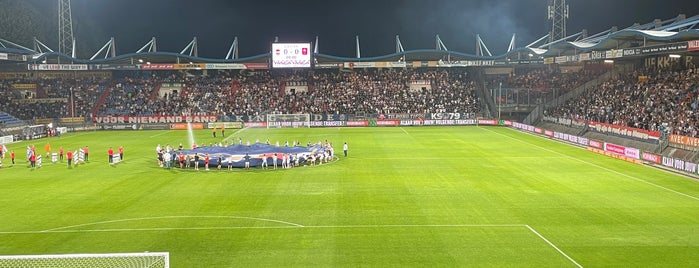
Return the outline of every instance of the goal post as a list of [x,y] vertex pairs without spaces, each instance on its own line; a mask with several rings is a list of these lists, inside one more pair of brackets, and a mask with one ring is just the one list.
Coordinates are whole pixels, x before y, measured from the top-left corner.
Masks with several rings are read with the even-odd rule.
[[310,124],[311,118],[310,114],[266,114],[267,128],[299,128],[304,127],[308,128],[312,125]]
[[41,255],[8,255],[4,256],[0,255],[0,268],[35,267],[43,268],[76,267],[104,268],[119,267],[132,267],[169,268],[169,252],[145,252],[143,253],[118,253],[96,254],[63,254]]

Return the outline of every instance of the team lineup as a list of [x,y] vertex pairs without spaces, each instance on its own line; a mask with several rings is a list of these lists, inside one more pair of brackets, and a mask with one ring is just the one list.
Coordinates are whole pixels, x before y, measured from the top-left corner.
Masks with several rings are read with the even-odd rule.
[[[257,138],[253,143],[249,140],[244,142],[242,138],[238,137],[236,142],[229,142],[227,138],[217,143],[210,142],[208,146],[199,146],[192,140],[191,149],[186,149],[181,142],[176,148],[168,144],[162,147],[159,143],[155,149],[157,156],[158,166],[167,169],[174,168],[200,170],[200,167],[207,171],[215,168],[217,170],[239,168],[249,169],[254,166],[264,169],[290,168],[294,167],[319,165],[337,160],[335,156],[333,144],[327,140],[314,143],[308,141],[304,147],[297,139],[291,142],[287,141],[282,144],[277,140],[273,145],[268,138],[263,142]],[[343,145],[343,151],[346,158],[348,146],[346,141]],[[217,135],[217,130],[214,126],[212,133],[214,139]],[[221,126],[221,137],[225,137],[225,128]]]
[[[305,146],[296,140],[292,142],[286,141],[283,145],[277,140],[273,145],[268,139],[262,142],[258,139],[253,143],[246,141],[239,137],[236,143],[230,143],[226,140],[204,146],[199,146],[192,141],[191,149],[186,150],[182,142],[175,148],[169,144],[162,146],[158,144],[155,149],[157,156],[157,166],[166,169],[174,168],[200,170],[200,166],[207,171],[214,168],[218,170],[226,169],[259,167],[263,169],[272,169],[319,165],[337,160],[332,143],[327,140],[314,143],[308,141]],[[38,152],[35,145],[27,145],[26,150],[26,164],[28,168],[35,169],[41,168],[47,159],[53,164],[66,162],[68,168],[90,162],[90,147],[86,146],[73,150],[59,146],[58,151],[52,151],[51,145],[48,141],[44,147],[45,154]],[[110,145],[107,150],[108,165],[116,165],[124,160],[124,146],[119,146],[116,150]],[[15,150],[9,150],[5,145],[1,145],[0,168],[2,168],[2,160],[9,158],[13,167],[16,163],[16,155]],[[342,148],[344,156],[348,157],[348,146],[345,141]],[[221,136],[225,138],[225,129],[221,128]],[[216,138],[216,129],[214,128],[212,137]]]

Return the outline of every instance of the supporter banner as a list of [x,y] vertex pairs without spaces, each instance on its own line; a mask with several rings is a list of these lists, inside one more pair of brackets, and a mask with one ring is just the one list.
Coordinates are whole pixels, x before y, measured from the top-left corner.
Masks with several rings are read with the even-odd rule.
[[688,42],[688,51],[694,51],[699,50],[699,40],[693,40]]
[[312,120],[310,121],[344,121],[348,119],[348,116],[343,114],[312,114],[310,119]]
[[441,118],[432,118],[429,114],[415,113],[406,113],[402,114],[381,114],[377,117],[380,119],[416,119],[420,118],[429,119],[443,119]]
[[559,56],[554,58],[555,59],[555,63],[566,63],[567,61],[567,57],[565,56]]
[[674,135],[670,135],[669,139],[670,143],[672,143],[689,146],[695,147],[699,147],[699,138],[690,137],[686,136],[676,135],[672,134]]
[[266,122],[266,118],[265,115],[257,115],[253,116],[243,115],[229,115],[227,121],[244,122]]
[[140,70],[141,66],[137,64],[90,64],[89,67],[90,70]]
[[555,63],[555,58],[551,57],[546,57],[548,58],[544,58],[544,64],[551,64]]
[[85,118],[83,117],[63,117],[65,118],[61,118],[58,120],[62,123],[81,123],[85,121]]
[[611,134],[628,137],[647,142],[652,143],[658,143],[660,136],[660,131],[651,131],[635,128],[616,125],[596,122],[592,121],[588,122],[588,124],[593,131],[604,133]]
[[616,58],[620,58],[623,57],[623,50],[612,49],[612,50],[605,51],[605,58],[610,59]]
[[478,125],[497,125],[499,124],[498,120],[484,120],[482,119],[477,121]]
[[590,59],[593,60],[598,60],[605,59],[606,55],[606,52],[602,51],[591,51],[590,54]]
[[106,124],[104,123],[115,124],[122,124],[126,123],[130,124],[137,123],[141,123],[145,124],[152,123],[183,123],[202,122],[200,123],[217,122],[217,116],[209,115],[211,116],[117,116],[95,117],[93,118],[93,122],[100,124]]
[[346,126],[351,127],[362,127],[369,126],[369,121],[367,120],[361,120],[359,121],[348,121],[346,122]]
[[192,69],[199,70],[204,69],[206,68],[206,64],[200,63],[194,63],[190,64],[174,64],[174,69],[181,70]]
[[635,56],[643,54],[640,48],[632,48],[630,49],[624,49],[623,51],[623,55],[624,57],[631,56]]
[[146,70],[174,70],[175,68],[174,64],[159,64],[155,63],[153,64],[145,64],[141,65],[141,69]]
[[579,61],[586,61],[590,60],[590,53],[581,53],[583,54],[579,54]]
[[0,60],[8,60],[8,54],[6,53],[0,53]]
[[204,124],[202,123],[172,123],[174,124],[169,124],[169,128],[173,130],[188,130],[191,124],[191,128],[194,130],[200,130],[204,129]]
[[677,52],[684,51],[688,50],[688,42],[683,42],[679,43],[665,44],[652,46],[642,47],[641,50],[642,54],[656,54],[673,52]]
[[247,68],[244,64],[236,63],[228,63],[218,64],[212,63],[214,64],[205,64],[204,68],[207,69],[247,69]]
[[642,160],[659,164],[661,163],[661,160],[662,156],[646,152],[643,152],[641,158]]
[[88,65],[86,64],[28,64],[28,70],[49,71],[77,71],[88,70]]
[[446,119],[452,119],[456,120],[461,119],[467,119],[473,117],[473,115],[468,113],[430,113],[428,118],[431,119],[439,120]]

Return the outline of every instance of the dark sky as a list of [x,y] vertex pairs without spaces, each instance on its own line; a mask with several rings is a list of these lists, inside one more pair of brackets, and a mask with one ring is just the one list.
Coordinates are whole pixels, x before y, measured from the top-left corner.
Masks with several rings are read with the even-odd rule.
[[[199,56],[223,59],[235,35],[240,39],[240,57],[257,55],[269,50],[271,42],[277,35],[282,42],[311,42],[319,35],[320,53],[350,57],[355,55],[354,37],[359,34],[363,57],[383,55],[395,52],[395,35],[399,35],[405,50],[435,48],[435,35],[439,34],[448,49],[468,53],[475,53],[475,34],[479,33],[494,55],[504,54],[513,33],[517,34],[517,46],[524,46],[547,33],[549,24],[546,18],[547,0],[363,0],[344,1],[324,0],[241,0],[72,0],[72,14],[75,21],[87,22],[99,30],[105,43],[110,36],[116,37],[118,54],[135,52],[153,36],[157,37],[159,51],[180,52],[195,35],[199,41]],[[569,35],[586,28],[592,34],[608,29],[612,26],[627,27],[636,22],[645,23],[657,18],[666,19],[675,17],[681,13],[691,16],[699,14],[699,4],[694,0],[567,0],[570,6]],[[36,4],[56,6],[56,1],[41,0]]]

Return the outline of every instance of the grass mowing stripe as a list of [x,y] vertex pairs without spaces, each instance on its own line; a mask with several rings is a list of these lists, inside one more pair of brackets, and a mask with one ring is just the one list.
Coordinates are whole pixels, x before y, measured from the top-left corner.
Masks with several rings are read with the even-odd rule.
[[[699,201],[699,197],[694,196],[671,189],[633,176],[614,170],[592,163],[566,154],[536,145],[520,139],[490,130],[486,129],[486,130],[498,135],[506,137],[520,142],[525,143],[537,148],[550,152],[561,155],[567,158],[575,160],[597,168],[620,175],[624,177],[656,187],[679,195],[693,199]],[[516,131],[515,129],[510,131]],[[540,136],[532,135],[538,137]]]

